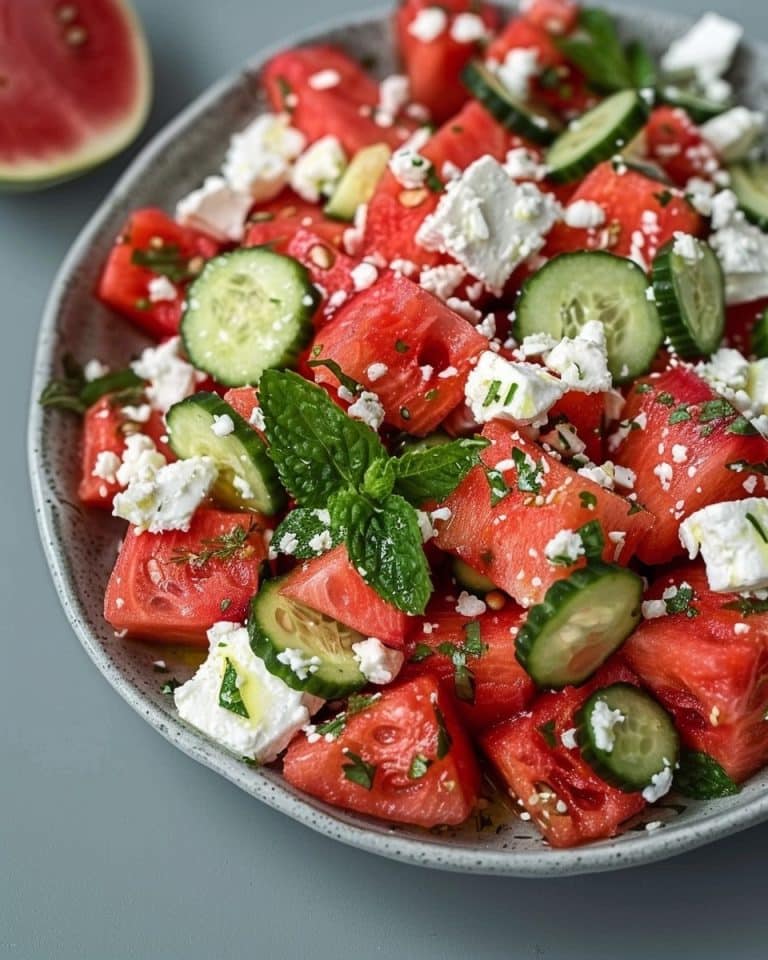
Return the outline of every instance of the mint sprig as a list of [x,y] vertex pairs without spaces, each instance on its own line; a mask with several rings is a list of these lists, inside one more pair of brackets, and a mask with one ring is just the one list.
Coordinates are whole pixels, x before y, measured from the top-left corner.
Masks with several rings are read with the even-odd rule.
[[[63,376],[51,380],[44,389],[39,398],[39,402],[42,406],[70,411],[82,416],[94,404],[105,395],[121,393],[125,391],[137,392],[143,389],[144,383],[130,368],[108,373],[91,381],[87,381],[82,368],[71,355],[67,354],[62,359]],[[125,403],[133,402],[136,398],[132,396],[123,398]]]
[[407,614],[423,613],[432,589],[415,507],[429,500],[444,500],[478,461],[480,450],[488,444],[482,439],[452,441],[441,446],[410,451],[399,458],[391,458],[375,432],[362,423],[349,418],[322,389],[294,373],[267,370],[260,381],[260,400],[269,445],[268,450],[282,481],[299,505],[279,526],[273,539],[277,549],[288,534],[291,555],[301,558],[318,555],[319,537],[327,530],[324,547],[345,543],[350,560],[363,578],[382,598]]

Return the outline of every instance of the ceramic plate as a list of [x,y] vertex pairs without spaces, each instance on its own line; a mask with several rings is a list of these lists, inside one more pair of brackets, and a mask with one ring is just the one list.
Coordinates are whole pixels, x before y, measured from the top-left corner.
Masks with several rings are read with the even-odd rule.
[[[131,165],[74,244],[54,284],[41,327],[34,374],[29,437],[30,472],[41,535],[58,592],[70,622],[85,649],[112,686],[148,723],[185,753],[232,781],[256,798],[321,833],[371,852],[426,866],[475,873],[523,876],[554,876],[613,869],[664,858],[724,836],[768,818],[768,772],[752,779],[738,796],[710,803],[670,802],[647,812],[646,820],[663,820],[663,828],[648,833],[642,821],[631,824],[620,837],[575,850],[556,851],[546,846],[531,827],[517,820],[482,830],[478,825],[437,833],[390,825],[334,809],[307,797],[286,784],[277,770],[251,768],[176,718],[171,699],[160,692],[163,679],[151,666],[158,649],[117,639],[101,615],[104,590],[124,525],[98,511],[86,511],[77,505],[78,423],[63,413],[41,411],[35,400],[68,351],[80,359],[96,356],[119,367],[144,344],[140,335],[94,300],[91,294],[102,262],[131,208],[156,204],[172,211],[176,201],[219,167],[230,135],[266,108],[259,81],[261,66],[275,50],[263,53],[239,73],[217,84],[166,127]],[[358,57],[372,58],[381,77],[393,72],[392,42],[386,13],[326,27],[279,44],[281,48],[304,42],[335,43]],[[615,12],[624,31],[642,39],[658,54],[687,27],[686,21],[663,14]],[[768,98],[768,51],[747,46],[733,72],[740,96],[754,107]],[[186,680],[193,668],[188,660],[172,654],[166,657],[171,675]]]

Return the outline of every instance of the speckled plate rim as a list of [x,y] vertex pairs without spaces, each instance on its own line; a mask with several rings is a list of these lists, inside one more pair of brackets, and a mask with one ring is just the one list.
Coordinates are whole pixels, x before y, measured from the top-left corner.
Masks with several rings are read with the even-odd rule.
[[[322,23],[261,51],[240,70],[215,83],[172,120],[149,143],[131,163],[76,239],[55,278],[43,315],[34,362],[28,430],[28,461],[35,511],[44,551],[64,612],[87,654],[120,696],[158,732],[188,756],[225,777],[262,802],[323,835],[359,849],[415,865],[466,873],[523,877],[554,877],[608,871],[657,861],[706,844],[768,819],[768,790],[733,807],[706,813],[690,824],[667,823],[663,830],[631,835],[572,850],[543,850],[539,852],[488,849],[425,835],[423,840],[399,835],[399,829],[372,821],[356,822],[353,814],[333,810],[291,789],[274,770],[252,771],[245,782],[242,762],[177,719],[162,711],[148,696],[122,677],[89,627],[76,589],[65,544],[57,531],[54,514],[58,493],[39,467],[39,454],[46,440],[45,417],[36,400],[51,375],[55,357],[57,321],[70,279],[88,257],[93,242],[117,201],[123,200],[168,146],[187,131],[229,91],[242,82],[243,72],[255,71],[271,56],[283,48],[308,42],[330,31],[382,22],[392,11],[379,9]],[[650,18],[679,31],[690,25],[690,19],[655,11],[613,8],[617,16]],[[746,45],[768,64],[768,47],[752,44]]]

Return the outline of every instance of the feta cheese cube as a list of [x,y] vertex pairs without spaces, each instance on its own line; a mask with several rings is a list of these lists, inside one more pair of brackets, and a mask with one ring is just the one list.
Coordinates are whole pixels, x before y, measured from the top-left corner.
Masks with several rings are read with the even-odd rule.
[[495,72],[502,85],[515,97],[525,102],[529,99],[531,80],[538,76],[542,69],[537,50],[533,48],[515,47],[508,51],[502,64],[497,67]]
[[446,29],[448,25],[448,15],[441,7],[434,6],[421,9],[409,26],[408,33],[424,43],[430,43],[437,39]]
[[394,74],[383,79],[380,84],[379,91],[379,99],[377,121],[380,125],[391,126],[401,111],[406,105],[410,98],[410,82],[406,75]]
[[539,424],[545,420],[547,412],[566,393],[566,386],[538,365],[507,360],[492,351],[484,351],[469,375],[465,387],[465,397],[475,419],[480,424],[496,419],[508,420],[521,424]]
[[604,329],[600,321],[589,321],[581,329],[575,338],[565,337],[543,358],[547,368],[559,374],[563,382],[579,392],[592,393],[610,390],[612,385],[612,379],[607,363],[607,350]]
[[473,43],[485,39],[488,34],[484,21],[478,15],[471,13],[459,13],[455,18],[451,27],[451,38],[458,43]]
[[[208,632],[209,656],[192,678],[174,691],[174,699],[181,718],[241,757],[245,756],[263,763],[270,762],[276,758],[324,702],[319,698],[294,690],[267,670],[262,660],[253,654],[246,629],[237,624],[217,623]],[[220,700],[224,676],[229,666],[235,672],[237,687],[247,717],[221,706]]]
[[149,382],[146,392],[149,401],[153,408],[165,412],[173,405],[194,392],[197,385],[197,377],[195,368],[180,356],[181,337],[175,337],[158,346],[146,348],[137,360],[130,365],[136,375]]
[[250,195],[254,201],[264,201],[274,198],[288,182],[292,163],[304,150],[306,139],[302,133],[290,126],[290,119],[287,115],[267,113],[257,117],[247,128],[233,136],[222,168],[223,177],[235,192]]
[[95,463],[92,471],[92,475],[109,483],[113,483],[117,482],[116,474],[121,465],[121,458],[115,453],[111,451],[100,451],[97,455]]
[[468,167],[460,178],[449,183],[435,212],[425,219],[416,236],[416,241],[426,249],[449,254],[495,294],[500,296],[507,281],[516,267],[542,247],[546,236],[560,215],[560,206],[552,196],[543,193],[532,183],[516,183],[510,179],[503,166],[490,156],[484,156]]
[[176,207],[176,221],[182,225],[205,232],[219,240],[239,242],[243,239],[245,221],[253,202],[253,198],[248,193],[235,191],[222,176],[208,176],[201,187],[180,200]]
[[716,592],[740,592],[768,587],[768,498],[749,498],[744,500],[718,503],[702,508],[683,521],[679,531],[681,543],[688,551],[692,560],[700,551],[705,562],[709,587]]
[[210,457],[193,457],[162,466],[157,471],[147,470],[144,478],[132,478],[126,489],[115,496],[113,503],[113,515],[127,520],[136,527],[136,533],[144,532],[159,533],[169,530],[188,530],[195,512],[210,491],[217,478],[218,471]]
[[723,75],[729,68],[743,35],[743,28],[738,24],[715,13],[708,12],[684,35],[672,43],[661,59],[661,65],[664,72],[674,77],[694,76],[703,84],[707,84]]
[[317,203],[322,197],[331,195],[347,167],[347,156],[339,140],[333,136],[325,136],[314,143],[297,159],[290,176],[290,185],[303,199],[311,203]]
[[401,651],[387,647],[376,638],[372,637],[352,645],[354,657],[358,663],[363,674],[370,683],[377,684],[386,684],[392,682],[400,672],[404,662],[404,656]]
[[726,283],[726,298],[728,305],[749,302],[768,296],[768,234],[763,233],[757,226],[747,223],[742,213],[737,212],[731,223],[716,231],[710,238],[710,244],[717,254],[724,271]]
[[763,132],[765,125],[765,115],[742,106],[737,106],[709,120],[701,126],[701,132],[705,139],[714,147],[721,159],[730,162],[743,158],[753,147]]
[[357,398],[350,406],[347,411],[348,415],[353,419],[361,421],[374,430],[378,430],[384,420],[385,412],[377,394],[370,391],[362,391]]

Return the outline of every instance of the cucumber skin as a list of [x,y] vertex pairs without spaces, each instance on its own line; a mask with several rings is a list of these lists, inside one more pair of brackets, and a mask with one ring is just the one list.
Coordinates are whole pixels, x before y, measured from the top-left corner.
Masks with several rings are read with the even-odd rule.
[[[710,343],[700,346],[694,338],[684,318],[680,308],[674,281],[674,270],[672,264],[674,241],[669,241],[658,253],[653,262],[651,274],[657,309],[664,333],[669,339],[676,353],[686,359],[693,359],[711,355],[717,348],[722,338],[725,326],[725,315],[723,311],[722,322],[718,335]],[[717,257],[713,255],[709,261],[719,273],[723,287],[725,283],[721,266]]]
[[[562,607],[585,589],[591,586],[604,576],[620,574],[630,580],[634,580],[637,591],[637,605],[635,617],[635,627],[641,618],[640,609],[643,588],[641,579],[627,568],[606,564],[601,561],[593,561],[586,566],[575,571],[568,577],[557,581],[548,589],[543,601],[530,609],[525,624],[520,630],[515,640],[516,658],[540,689],[562,689],[567,686],[579,686],[588,681],[592,675],[578,679],[576,682],[557,685],[541,681],[529,670],[528,666],[538,638]],[[617,650],[628,637],[624,636],[606,655],[602,663]]]
[[[553,168],[549,162],[549,154],[545,159],[549,168],[548,178],[555,183],[564,184],[579,180],[601,163],[612,158],[621,148],[618,141],[623,141],[626,147],[647,122],[649,115],[649,108],[637,93],[634,103],[621,122],[616,125],[604,139],[572,161]],[[589,115],[589,111],[578,119],[580,120]],[[556,146],[558,141],[554,142],[549,152]],[[623,91],[613,96],[621,96],[626,91]],[[567,136],[567,131],[560,136]]]
[[[256,385],[264,369],[292,367],[313,336],[314,332],[312,318],[322,302],[322,298],[312,281],[309,272],[299,261],[260,247],[242,247],[219,255],[208,261],[203,270],[187,289],[179,330],[185,352],[195,367],[208,374],[220,384],[232,388]],[[257,252],[266,252],[273,256],[292,262],[305,287],[306,294],[312,297],[312,304],[297,311],[297,321],[300,328],[294,341],[286,346],[279,357],[247,378],[227,375],[213,362],[199,355],[195,347],[190,343],[189,318],[195,316],[190,311],[190,304],[195,301],[197,285],[206,282],[206,275],[233,257],[253,256]]]
[[768,357],[768,307],[760,315],[756,321],[750,335],[750,348],[752,353],[757,357],[762,359]]
[[[618,261],[642,273],[642,269],[632,261],[603,250],[593,250],[589,251],[577,251],[558,254],[539,270],[529,276],[523,283],[515,305],[516,319],[513,326],[513,334],[520,343],[526,335],[542,331],[536,325],[524,330],[523,319],[526,312],[526,298],[531,296],[544,271],[551,269],[556,265],[588,257],[595,263],[600,257],[606,262]],[[627,383],[648,372],[654,357],[663,342],[663,331],[660,322],[657,318],[657,337],[647,363],[640,366],[633,366],[628,358],[626,362],[630,372],[623,378],[612,370],[614,384]],[[612,366],[610,355],[608,367]],[[647,281],[643,288],[647,290]]]
[[[471,61],[465,68],[462,74],[462,82],[471,95],[503,126],[541,146],[547,146],[555,140],[560,130],[553,126],[556,118],[550,118],[543,112],[538,114],[548,121],[548,126],[540,126],[529,119],[522,109],[517,109],[500,94],[496,93],[483,76],[483,71],[488,68]],[[532,114],[538,112],[531,109]]]
[[[746,180],[748,185],[751,178],[749,164],[735,164],[727,168],[731,178],[731,188],[736,195],[741,209],[748,221],[763,230],[768,232],[768,207],[763,211],[759,211],[754,204],[750,202],[744,191],[745,184],[741,180]],[[768,164],[763,164],[764,170],[768,173]]]
[[[242,445],[261,476],[268,500],[256,509],[266,516],[271,516],[279,512],[285,505],[287,498],[276,469],[268,455],[266,445],[252,427],[228,404],[216,394],[202,391],[191,395],[170,408],[166,417],[170,447],[177,456],[182,459],[193,454],[183,452],[178,441],[174,442],[174,433],[173,428],[174,412],[190,406],[200,407],[208,414],[220,416],[227,414],[236,426],[232,436]],[[225,505],[230,508],[236,508],[247,512],[250,508],[237,507],[228,500]]]
[[647,697],[651,702],[667,715],[676,740],[676,747],[671,757],[667,757],[673,767],[678,760],[680,749],[679,737],[669,714],[657,701],[649,696],[640,688],[624,681],[596,691],[588,698],[574,717],[574,722],[577,730],[576,737],[582,757],[601,779],[623,792],[630,793],[638,793],[650,784],[646,782],[632,781],[617,774],[605,759],[606,753],[595,746],[587,718],[590,705],[608,690],[619,688],[625,688]]
[[282,680],[292,689],[314,695],[326,700],[342,699],[366,686],[368,681],[358,670],[359,680],[346,683],[324,678],[322,665],[317,673],[309,674],[305,680],[301,680],[288,665],[277,659],[284,648],[278,647],[259,623],[258,610],[259,601],[264,599],[264,594],[274,590],[279,592],[279,585],[284,578],[280,577],[261,584],[259,591],[252,599],[247,625],[252,652],[263,661],[268,671]]

